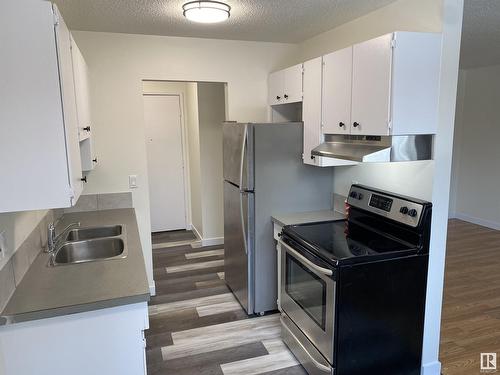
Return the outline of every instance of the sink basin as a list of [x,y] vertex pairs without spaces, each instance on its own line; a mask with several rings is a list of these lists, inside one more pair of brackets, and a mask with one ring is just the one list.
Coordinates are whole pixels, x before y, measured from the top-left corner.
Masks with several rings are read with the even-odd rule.
[[125,258],[127,255],[124,240],[118,237],[112,238],[105,238],[91,239],[83,241],[67,242],[60,247],[55,253],[52,259],[52,266],[67,264],[71,264],[102,260]]
[[69,231],[66,237],[66,241],[79,241],[99,238],[119,236],[123,233],[123,229],[122,225],[111,225],[107,226],[93,227],[83,228],[79,228],[73,229]]

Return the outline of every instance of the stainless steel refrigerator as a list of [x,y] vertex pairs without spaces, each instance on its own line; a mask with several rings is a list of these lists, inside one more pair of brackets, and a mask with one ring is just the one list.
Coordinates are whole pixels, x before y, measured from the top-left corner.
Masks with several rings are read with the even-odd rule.
[[257,314],[277,309],[277,259],[271,216],[278,213],[298,212],[327,209],[331,208],[333,183],[331,168],[323,168],[305,165],[302,160],[303,138],[303,123],[256,124],[252,123],[228,123],[223,124],[224,223],[225,279],[227,284],[248,314]]

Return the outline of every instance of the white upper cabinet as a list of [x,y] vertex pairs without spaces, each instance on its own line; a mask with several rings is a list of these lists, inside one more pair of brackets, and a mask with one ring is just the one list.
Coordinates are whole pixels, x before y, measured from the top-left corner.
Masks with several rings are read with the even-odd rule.
[[351,134],[378,135],[389,135],[391,82],[392,42],[392,34],[388,34],[353,46],[352,81],[352,95]]
[[303,94],[303,64],[299,64],[288,68],[284,70],[284,95],[285,103],[301,102]]
[[302,101],[302,75],[303,67],[302,63],[297,65],[293,66],[286,69],[271,73],[268,79],[268,104],[273,105],[293,103]]
[[275,105],[284,103],[284,76],[283,71],[277,71],[269,75],[268,82],[268,101],[269,105]]
[[437,128],[438,112],[441,45],[441,35],[433,33],[405,32],[397,32],[382,36],[324,56],[322,110],[323,132],[329,134],[374,135],[397,135],[434,134]]
[[89,73],[87,64],[76,42],[71,37],[71,47],[74,75],[75,91],[79,138],[80,144],[80,151],[82,170],[85,172],[92,171],[97,163],[97,158],[94,152],[92,133],[92,122],[90,100],[89,77]]
[[4,212],[68,207],[75,204],[83,187],[77,124],[76,106],[70,45],[70,34],[61,17],[54,12],[50,2],[40,1],[23,2],[9,1],[2,5],[0,16],[0,35],[10,35],[2,40],[2,57],[0,61],[0,70],[2,74],[2,83],[0,87],[0,167],[2,174],[2,182],[0,186],[0,212]]
[[91,117],[90,102],[88,68],[87,64],[78,46],[71,36],[71,49],[73,66],[77,113],[78,125],[79,139],[83,140],[91,136]]
[[302,115],[304,125],[303,148],[303,162],[307,164],[322,167],[346,165],[352,165],[357,164],[356,162],[311,155],[311,151],[324,141],[323,131],[321,123],[322,113],[321,115],[322,101],[322,58],[320,57],[304,62],[303,86],[304,94],[302,109]]
[[324,133],[333,134],[350,134],[351,128],[351,103],[352,81],[352,68],[353,48],[349,47],[323,56],[323,74],[322,97],[322,120]]

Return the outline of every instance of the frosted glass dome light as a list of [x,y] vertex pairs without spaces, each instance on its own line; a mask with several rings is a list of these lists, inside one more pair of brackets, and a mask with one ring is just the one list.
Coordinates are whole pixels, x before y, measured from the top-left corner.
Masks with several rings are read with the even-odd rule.
[[183,15],[189,20],[194,22],[205,23],[216,23],[224,21],[228,19],[230,15],[231,7],[225,3],[214,1],[192,1],[183,5]]

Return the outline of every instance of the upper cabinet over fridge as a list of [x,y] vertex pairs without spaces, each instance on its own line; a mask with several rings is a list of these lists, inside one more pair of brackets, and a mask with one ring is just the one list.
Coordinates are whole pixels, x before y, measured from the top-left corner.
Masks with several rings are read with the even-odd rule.
[[269,75],[268,84],[268,102],[271,106],[276,105],[301,102],[303,95],[303,64],[298,64],[283,70],[277,71]]

